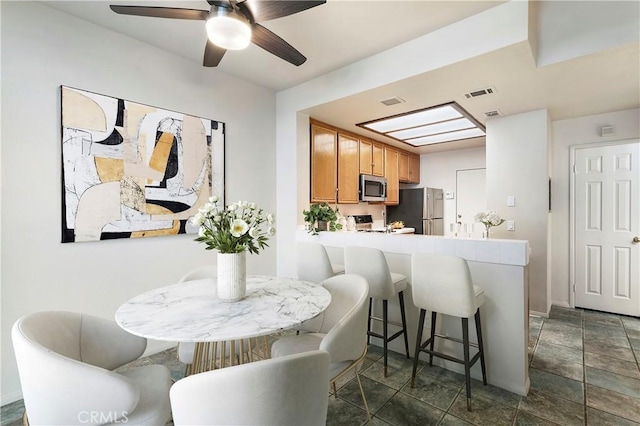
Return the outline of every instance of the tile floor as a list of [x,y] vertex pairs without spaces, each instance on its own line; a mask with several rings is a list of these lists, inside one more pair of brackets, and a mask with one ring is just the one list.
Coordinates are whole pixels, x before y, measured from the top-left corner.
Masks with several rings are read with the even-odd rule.
[[[528,397],[522,397],[492,386],[484,386],[475,380],[472,386],[473,412],[466,411],[464,384],[464,376],[422,363],[414,390],[409,385],[412,363],[401,355],[393,354],[389,360],[389,376],[384,378],[382,372],[381,349],[372,346],[361,371],[363,385],[373,417],[372,425],[617,425],[640,425],[640,319],[581,310],[553,307],[548,318],[530,317],[530,333],[529,352],[531,388]],[[327,425],[364,425],[367,421],[357,384],[350,376],[343,380],[338,390],[338,398],[330,397]],[[137,361],[137,363],[161,363],[170,368],[175,379],[181,378],[185,367],[175,359],[175,350],[169,350]],[[2,425],[19,425],[23,409],[21,401],[1,407]]]

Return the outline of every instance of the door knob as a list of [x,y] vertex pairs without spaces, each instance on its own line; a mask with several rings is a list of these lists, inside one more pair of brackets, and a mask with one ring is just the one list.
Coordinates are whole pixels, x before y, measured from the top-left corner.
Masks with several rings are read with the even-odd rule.
[[634,244],[636,243],[640,243],[640,237],[636,236],[633,238],[633,242]]

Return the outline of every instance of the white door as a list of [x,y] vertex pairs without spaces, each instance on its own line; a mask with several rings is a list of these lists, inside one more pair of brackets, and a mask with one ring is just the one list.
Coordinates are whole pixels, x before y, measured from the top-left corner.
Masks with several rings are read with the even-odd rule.
[[575,149],[574,201],[575,251],[575,306],[634,316],[640,316],[640,244],[633,240],[640,237],[640,142],[636,141],[632,143]]
[[[469,237],[480,238],[485,228],[481,223],[474,223],[473,219],[476,213],[487,210],[486,181],[486,168],[477,169],[457,170],[456,177],[457,203],[456,201],[456,214],[461,216],[460,220],[464,225],[472,224],[472,233]],[[468,236],[468,229],[461,229],[462,236]]]

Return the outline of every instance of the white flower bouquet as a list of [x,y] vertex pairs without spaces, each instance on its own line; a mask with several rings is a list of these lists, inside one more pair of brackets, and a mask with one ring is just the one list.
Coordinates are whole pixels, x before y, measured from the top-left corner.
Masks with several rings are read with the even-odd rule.
[[225,208],[218,205],[218,197],[211,197],[207,203],[199,209],[198,213],[191,218],[191,223],[199,228],[199,236],[194,240],[206,244],[206,250],[216,249],[221,253],[240,253],[247,250],[251,253],[257,254],[259,250],[268,247],[267,241],[269,237],[275,235],[274,218],[271,213],[266,213],[254,203],[239,201],[229,205]]
[[498,226],[502,224],[505,220],[501,218],[495,211],[489,210],[491,211],[477,213],[474,217],[474,221],[483,223],[488,232],[490,227],[494,226]]

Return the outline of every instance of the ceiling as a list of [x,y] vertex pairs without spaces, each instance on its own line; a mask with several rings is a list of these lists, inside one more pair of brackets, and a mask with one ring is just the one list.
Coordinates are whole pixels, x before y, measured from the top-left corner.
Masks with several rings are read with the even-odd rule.
[[[539,109],[547,108],[552,119],[556,120],[631,108],[640,106],[640,43],[634,43],[542,67],[536,67],[528,43],[521,43],[395,83],[310,109],[308,115],[339,127],[421,153],[484,145],[484,138],[427,146],[416,149],[357,127],[356,123],[449,102],[456,101],[482,124],[486,123],[485,111],[499,110],[502,116]],[[283,90],[499,5],[502,1],[423,1],[328,0],[326,4],[286,17],[261,23],[283,38],[305,55],[309,60],[298,68],[253,45],[246,50],[228,52],[213,73],[220,71],[277,91]],[[201,64],[206,38],[204,22],[117,15],[108,8],[110,4],[179,7],[207,10],[206,0],[182,1],[115,0],[111,1],[42,1],[46,5]],[[464,93],[488,86],[495,87],[495,94],[466,100]],[[402,98],[407,102],[385,107],[380,101],[395,96]]]

